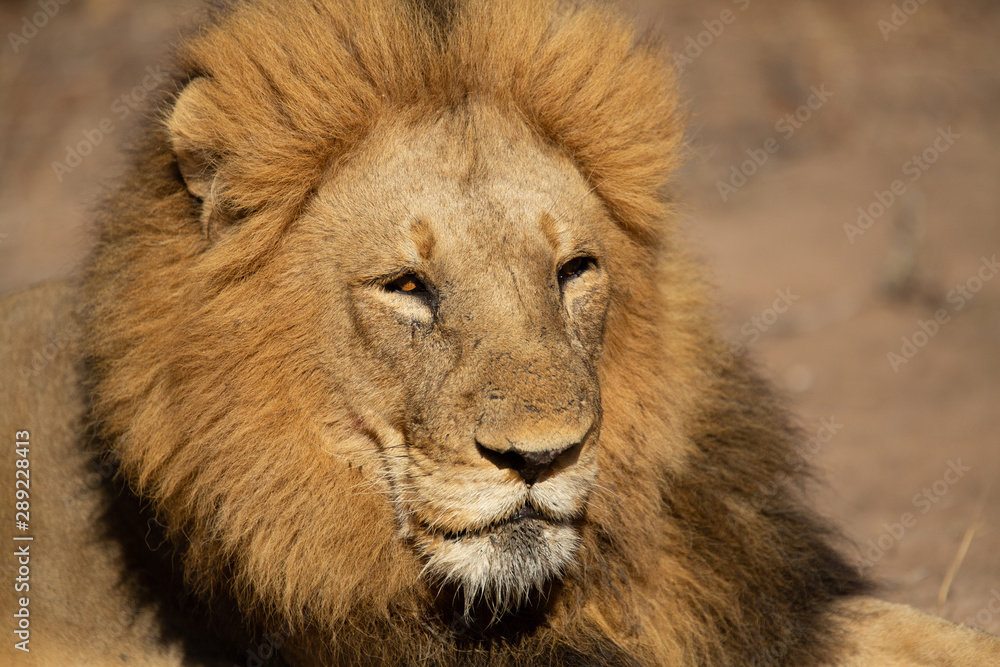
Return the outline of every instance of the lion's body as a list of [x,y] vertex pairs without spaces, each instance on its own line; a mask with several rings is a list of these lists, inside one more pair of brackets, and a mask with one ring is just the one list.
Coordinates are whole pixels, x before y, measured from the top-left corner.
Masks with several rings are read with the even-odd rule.
[[[121,586],[124,571],[121,547],[103,538],[100,519],[105,505],[101,469],[93,464],[93,457],[81,446],[85,399],[80,374],[82,329],[78,319],[79,288],[53,281],[0,301],[0,316],[5,334],[0,341],[0,354],[4,360],[0,423],[11,439],[17,430],[30,432],[30,510],[31,542],[13,542],[9,551],[29,545],[29,587],[16,595],[5,595],[0,605],[4,618],[12,619],[20,606],[15,604],[21,596],[29,600],[30,635],[27,654],[15,649],[9,625],[0,655],[4,663],[47,665],[118,665],[123,654],[139,665],[181,665],[181,653],[161,643],[154,610],[143,606],[138,596]],[[13,499],[14,458],[8,455],[3,459],[4,491]],[[8,554],[4,563],[5,580],[13,581],[19,563]],[[7,503],[0,515],[8,527],[15,523],[13,503]]]
[[[120,654],[146,664],[247,659],[246,648],[280,645],[283,659],[296,664],[585,664],[589,665],[746,664],[989,664],[997,640],[863,597],[869,585],[837,554],[830,534],[798,497],[805,467],[795,452],[796,434],[764,383],[715,339],[696,268],[669,240],[671,213],[661,190],[678,158],[680,131],[672,82],[657,53],[603,8],[542,2],[438,4],[436,14],[401,0],[302,2],[273,10],[259,2],[237,3],[183,49],[167,122],[151,124],[136,148],[136,164],[101,214],[99,245],[80,284],[47,287],[6,302],[1,313],[12,336],[2,427],[31,430],[36,528],[32,647],[49,660]],[[30,365],[34,349],[63,326],[65,346],[36,374]]]

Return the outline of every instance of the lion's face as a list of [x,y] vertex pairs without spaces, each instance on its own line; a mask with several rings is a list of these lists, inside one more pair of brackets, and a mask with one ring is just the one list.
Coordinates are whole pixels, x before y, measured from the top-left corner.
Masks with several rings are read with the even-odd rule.
[[[352,388],[351,427],[367,434],[379,449],[377,474],[391,498],[403,537],[427,559],[426,571],[436,579],[461,584],[467,592],[500,606],[512,604],[562,571],[572,560],[579,541],[578,528],[595,477],[601,412],[597,367],[611,286],[605,242],[614,226],[572,163],[521,130],[480,109],[416,127],[392,126],[378,129],[379,141],[361,149],[321,188],[299,225],[303,244],[323,248],[324,260],[304,268],[330,290],[329,348],[323,351],[323,365],[335,384]],[[350,458],[354,453],[332,443],[330,452]]]

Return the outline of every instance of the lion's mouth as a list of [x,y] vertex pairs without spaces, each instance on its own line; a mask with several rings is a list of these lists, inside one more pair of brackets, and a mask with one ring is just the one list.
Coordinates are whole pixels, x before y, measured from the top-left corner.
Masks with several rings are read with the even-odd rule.
[[506,528],[510,528],[518,524],[531,521],[543,522],[550,525],[564,525],[566,521],[554,519],[542,513],[529,504],[525,504],[515,513],[507,517],[484,526],[457,531],[439,531],[440,536],[447,540],[460,540],[468,538],[483,536]]
[[509,522],[518,521],[528,519],[535,519],[549,521],[550,519],[538,511],[530,505],[526,504],[515,515],[506,521]]
[[458,584],[465,590],[469,600],[481,598],[494,608],[504,608],[524,602],[532,591],[540,591],[547,581],[558,579],[573,562],[580,543],[579,518],[548,514],[547,508],[540,509],[524,498],[524,504],[489,518],[484,523],[467,525],[464,530],[418,523],[412,537],[416,538],[415,545],[426,559],[425,572],[434,580]]

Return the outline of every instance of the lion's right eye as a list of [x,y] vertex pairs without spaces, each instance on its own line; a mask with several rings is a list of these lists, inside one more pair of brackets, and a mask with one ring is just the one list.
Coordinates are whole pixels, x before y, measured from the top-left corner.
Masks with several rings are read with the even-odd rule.
[[570,260],[561,266],[558,272],[558,279],[561,285],[571,279],[579,276],[596,266],[596,260],[588,256],[580,256]]
[[427,295],[428,291],[426,285],[415,274],[409,273],[401,276],[392,281],[385,284],[384,287],[387,291],[414,295],[419,296]]

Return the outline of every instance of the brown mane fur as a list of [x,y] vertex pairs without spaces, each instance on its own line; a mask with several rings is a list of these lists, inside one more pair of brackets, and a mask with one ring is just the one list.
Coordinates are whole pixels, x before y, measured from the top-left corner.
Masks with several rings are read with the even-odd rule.
[[[182,558],[185,574],[203,595],[221,591],[235,599],[248,621],[266,628],[289,628],[288,654],[343,664],[807,664],[822,660],[836,639],[824,618],[836,598],[862,591],[864,584],[830,547],[828,534],[797,498],[804,467],[793,451],[797,435],[763,383],[738,359],[727,364],[713,336],[696,268],[671,244],[671,209],[662,191],[679,158],[682,134],[674,84],[660,49],[601,6],[560,2],[470,2],[432,12],[401,0],[234,2],[179,51],[177,91],[194,79],[207,77],[210,102],[183,125],[151,124],[136,149],[135,165],[106,208],[85,285],[86,344],[94,427],[138,496],[151,505]],[[329,401],[331,390],[316,364],[324,308],[314,285],[293,278],[309,252],[281,245],[322,181],[386,120],[417,123],[471,101],[496,109],[572,159],[628,237],[615,250],[627,268],[609,311],[600,376],[603,409],[599,487],[588,509],[579,561],[543,604],[543,617],[470,634],[450,628],[438,592],[422,578],[419,558],[396,537],[395,518],[383,496],[369,491],[378,461]],[[216,178],[211,195],[233,229],[214,238],[204,234],[197,201],[186,190],[170,143],[198,153]],[[357,440],[358,457],[350,463],[322,454],[334,436]]]

